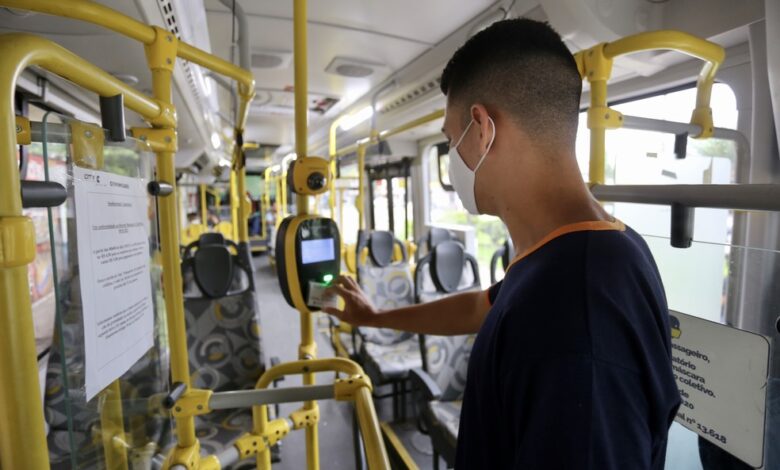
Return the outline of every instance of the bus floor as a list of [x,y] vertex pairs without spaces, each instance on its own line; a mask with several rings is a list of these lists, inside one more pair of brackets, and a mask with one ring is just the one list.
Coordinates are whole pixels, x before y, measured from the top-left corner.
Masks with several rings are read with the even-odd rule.
[[[282,362],[296,360],[300,336],[299,313],[287,304],[280,292],[277,277],[266,256],[254,257],[257,298],[259,306],[262,338],[265,357],[277,356]],[[352,432],[353,413],[349,404],[328,400],[320,401],[319,446],[320,467],[324,470],[339,470],[356,468]],[[413,418],[403,423],[392,423],[392,401],[388,398],[375,401],[380,421],[385,422],[384,428],[391,427],[416,465],[404,465],[394,457],[395,453],[388,442],[388,451],[393,461],[393,468],[415,468],[426,469],[433,468],[430,438],[417,431]],[[305,431],[293,431],[281,444],[281,462],[273,465],[274,470],[298,470],[306,468]],[[315,314],[315,336],[319,357],[334,357],[334,352],[327,336],[327,320],[323,314]],[[301,385],[300,376],[291,376],[279,383],[280,388]],[[292,403],[280,406],[280,415],[285,416],[299,407],[301,403]],[[317,382],[326,383],[333,380],[332,374],[318,374]],[[412,399],[406,399],[410,406],[406,416],[414,416],[414,411],[411,407]],[[447,468],[441,459],[439,468]]]

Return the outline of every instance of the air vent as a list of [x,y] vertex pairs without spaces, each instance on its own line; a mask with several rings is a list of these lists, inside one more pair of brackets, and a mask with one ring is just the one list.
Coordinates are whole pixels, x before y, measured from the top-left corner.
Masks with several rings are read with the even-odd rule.
[[292,52],[256,50],[251,54],[251,64],[253,68],[266,69],[279,69],[288,68],[292,60]]
[[342,57],[335,57],[325,69],[325,72],[349,78],[366,78],[376,74],[381,71],[385,71],[388,69],[385,65],[361,60]]
[[431,80],[423,84],[416,88],[410,90],[398,97],[381,108],[378,112],[383,113],[396,109],[429,94],[433,91],[438,90],[440,85],[441,80],[440,77],[433,80]]
[[348,77],[363,78],[372,75],[375,71],[371,68],[366,66],[360,65],[347,64],[343,64],[336,67],[335,70],[337,74]]

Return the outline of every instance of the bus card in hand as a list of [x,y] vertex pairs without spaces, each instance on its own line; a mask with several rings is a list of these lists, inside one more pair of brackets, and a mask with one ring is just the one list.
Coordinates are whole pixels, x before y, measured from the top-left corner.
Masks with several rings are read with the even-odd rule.
[[318,283],[310,280],[309,285],[309,293],[307,303],[307,305],[321,309],[327,307],[338,308],[338,296],[331,294],[326,294],[327,285]]

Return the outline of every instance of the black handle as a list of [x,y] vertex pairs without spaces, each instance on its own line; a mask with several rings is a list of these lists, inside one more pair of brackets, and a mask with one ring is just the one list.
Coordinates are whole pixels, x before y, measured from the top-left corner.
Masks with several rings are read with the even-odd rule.
[[147,185],[147,189],[150,195],[155,196],[167,196],[173,193],[173,186],[169,183],[158,181],[150,181]]
[[61,205],[67,198],[67,191],[64,186],[59,183],[42,181],[31,181],[21,180],[21,192],[22,204],[24,208],[34,208],[55,207]]
[[180,399],[187,389],[187,384],[180,382],[175,382],[170,392],[164,399],[162,403],[165,408],[169,409],[173,408],[176,402]]
[[126,140],[125,121],[123,98],[123,94],[119,94],[110,97],[100,96],[100,107],[102,127],[108,130],[108,136],[110,141],[115,142],[123,142]]

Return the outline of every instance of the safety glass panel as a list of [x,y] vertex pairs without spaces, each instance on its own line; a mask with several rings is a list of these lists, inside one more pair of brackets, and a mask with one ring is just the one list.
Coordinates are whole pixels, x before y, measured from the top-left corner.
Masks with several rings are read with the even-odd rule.
[[[779,338],[777,328],[777,308],[780,303],[780,292],[776,288],[780,271],[780,252],[773,243],[747,237],[744,228],[749,220],[753,227],[770,227],[780,219],[777,214],[762,212],[739,212],[717,209],[696,209],[692,245],[684,250],[670,245],[670,208],[665,206],[618,203],[606,206],[614,215],[643,236],[653,254],[664,284],[669,309],[696,317],[760,334],[776,345]],[[724,465],[733,463],[734,456],[677,422],[670,429],[666,470],[689,470],[713,468],[738,468]],[[766,428],[758,426],[745,431],[753,441],[765,439],[765,462],[780,465],[777,446],[770,444],[780,439],[780,365],[777,351],[771,350],[766,407]],[[703,390],[686,391],[685,401],[695,408],[697,400],[708,400],[701,394],[710,392]],[[682,373],[706,376],[695,369],[697,362],[688,360],[674,364],[684,369]],[[704,427],[706,432],[730,445],[728,433],[716,427]],[[749,400],[725,405],[734,408],[754,406]],[[741,416],[748,413],[735,409]],[[706,377],[695,380],[707,381]],[[777,468],[767,464],[766,468]]]
[[[94,127],[79,127],[79,123],[49,112],[42,122],[33,124],[34,143],[30,146],[30,161],[41,161],[45,179],[61,183],[68,191],[67,202],[46,214],[56,317],[45,383],[44,407],[47,423],[49,453],[53,468],[117,468],[118,462],[127,461],[132,468],[150,468],[154,458],[172,443],[171,422],[161,403],[168,390],[169,362],[159,254],[156,200],[145,192],[146,183],[154,177],[154,155],[146,150],[142,143],[131,138],[119,143],[106,141],[102,148],[103,165],[99,172],[85,170],[73,161],[80,158],[99,164],[100,145],[78,140],[102,130]],[[96,264],[122,263],[128,260],[141,263],[115,277],[101,277]],[[136,218],[109,226],[101,218],[111,211],[123,214],[130,205]],[[139,319],[148,319],[138,344],[129,344],[125,332],[133,329]],[[117,307],[136,289],[145,293],[141,303],[134,304],[127,309]],[[101,196],[134,187],[132,204],[121,198]],[[87,181],[94,183],[94,190],[85,198],[76,194],[80,185]],[[88,399],[96,381],[95,374],[109,383]],[[80,249],[91,260],[92,268],[79,264]],[[95,354],[97,343],[111,347],[102,357]],[[140,358],[124,366],[117,364],[136,353]],[[99,296],[107,289],[115,290],[109,302]],[[133,233],[134,243],[124,244],[126,233]],[[84,226],[85,214],[90,214],[91,226]],[[88,274],[94,281],[84,289]],[[85,229],[91,234],[88,241],[82,236]],[[95,306],[101,317],[92,317]],[[85,329],[98,333],[87,337]],[[108,359],[114,353],[119,360]],[[77,129],[75,139],[71,129]]]

